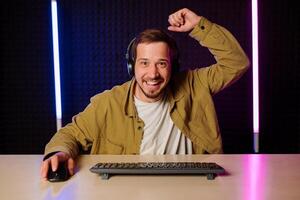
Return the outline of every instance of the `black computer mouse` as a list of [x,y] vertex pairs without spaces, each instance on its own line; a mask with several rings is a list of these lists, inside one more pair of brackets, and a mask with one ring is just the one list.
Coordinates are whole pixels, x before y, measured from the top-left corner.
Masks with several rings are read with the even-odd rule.
[[60,162],[56,171],[53,171],[50,165],[47,176],[48,181],[53,182],[57,182],[64,181],[68,180],[69,176],[70,176],[67,168],[66,162]]

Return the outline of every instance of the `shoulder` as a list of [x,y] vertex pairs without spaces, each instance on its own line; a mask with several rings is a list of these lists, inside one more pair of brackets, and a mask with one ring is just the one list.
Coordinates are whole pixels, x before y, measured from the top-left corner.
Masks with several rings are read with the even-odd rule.
[[111,90],[106,90],[98,94],[97,94],[90,99],[92,104],[97,104],[95,105],[102,104],[106,104],[110,102],[114,102],[121,103],[126,96],[130,88],[130,85],[131,81],[127,81],[121,85],[117,85],[110,89]]

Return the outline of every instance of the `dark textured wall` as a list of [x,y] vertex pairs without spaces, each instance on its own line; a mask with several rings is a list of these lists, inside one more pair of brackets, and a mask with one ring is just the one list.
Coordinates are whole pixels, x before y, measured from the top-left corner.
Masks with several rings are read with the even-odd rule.
[[[127,73],[125,55],[127,46],[131,39],[141,31],[147,28],[161,28],[166,29],[168,25],[168,15],[182,7],[186,7],[227,28],[234,34],[248,55],[252,60],[251,43],[251,1],[230,0],[226,1],[212,0],[208,1],[188,0],[142,0],[115,1],[101,0],[61,0],[58,5],[61,61],[63,124],[70,122],[72,116],[84,109],[93,95],[129,80]],[[42,153],[44,145],[55,132],[54,81],[53,83],[50,1],[25,1],[21,3],[15,3],[5,3],[4,10],[1,14],[2,27],[1,34],[1,115],[0,153]],[[299,104],[295,96],[299,91],[299,71],[297,66],[299,43],[299,33],[293,29],[294,23],[298,20],[287,3],[265,1],[260,3],[260,42],[261,47],[260,54],[261,104],[262,152],[300,152],[299,139]],[[252,153],[252,70],[250,69],[238,82],[215,96],[216,107],[224,142],[224,149],[226,153]],[[193,68],[206,66],[213,63],[214,59],[206,49],[201,47],[185,33],[170,33],[178,41],[182,68]]]
[[45,144],[49,137],[56,128],[55,121],[55,110],[52,63],[51,28],[50,1],[39,1],[27,0],[25,1],[11,1],[2,5],[1,22],[1,91],[0,142],[0,153],[41,153]]
[[260,55],[261,103],[261,151],[268,153],[291,153],[300,152],[300,101],[299,97],[300,93],[300,70],[299,62],[300,36],[298,28],[300,21],[299,12],[299,8],[296,4],[291,2],[277,1],[270,3],[266,1],[260,1],[259,6],[261,9],[260,21],[259,25],[260,29]]

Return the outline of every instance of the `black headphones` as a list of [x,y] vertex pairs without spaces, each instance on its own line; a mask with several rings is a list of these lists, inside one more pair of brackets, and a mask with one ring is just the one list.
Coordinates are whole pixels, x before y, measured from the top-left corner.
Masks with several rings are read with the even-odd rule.
[[130,77],[134,76],[134,64],[135,60],[134,62],[135,59],[133,55],[132,48],[133,45],[136,39],[135,37],[134,39],[132,39],[127,48],[126,54],[127,66],[127,70]]
[[[137,38],[133,38],[129,44],[127,48],[126,54],[127,66],[127,70],[130,77],[132,77],[134,76],[134,72],[135,56],[132,48],[135,43],[136,39]],[[179,52],[176,46],[176,51],[174,57],[173,55],[173,59],[171,63],[172,67],[172,74],[179,72]]]

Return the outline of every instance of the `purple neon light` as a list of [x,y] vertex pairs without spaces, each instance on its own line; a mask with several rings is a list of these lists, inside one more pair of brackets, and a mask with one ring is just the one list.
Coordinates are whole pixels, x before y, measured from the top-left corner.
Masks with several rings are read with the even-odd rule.
[[257,0],[252,0],[252,51],[253,81],[253,140],[254,152],[258,153],[259,151],[259,82],[258,61],[259,61],[258,54],[258,9]]
[[252,52],[253,58],[252,62],[253,68],[253,132],[257,134],[258,132],[259,134],[259,83],[258,74],[259,76],[258,67],[258,15],[257,0],[252,0]]

